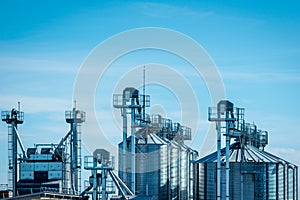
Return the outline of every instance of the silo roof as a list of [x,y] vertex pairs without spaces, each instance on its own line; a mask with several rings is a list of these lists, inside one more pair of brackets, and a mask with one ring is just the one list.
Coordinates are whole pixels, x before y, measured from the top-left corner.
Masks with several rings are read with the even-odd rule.
[[[155,134],[149,133],[146,138],[140,139],[137,141],[137,144],[150,144],[165,145],[168,143],[162,139]],[[145,142],[145,139],[147,139],[147,142]]]
[[[244,162],[262,162],[279,163],[283,163],[293,165],[287,161],[272,154],[263,150],[257,148],[251,145],[244,145]],[[239,142],[235,142],[237,143],[233,143],[230,147],[229,154],[229,161],[232,162],[241,162],[242,160],[242,151],[241,146]],[[200,159],[195,161],[195,163],[210,162],[217,162],[217,152],[208,155]],[[222,149],[221,150],[221,162],[226,162],[225,148],[224,148]]]

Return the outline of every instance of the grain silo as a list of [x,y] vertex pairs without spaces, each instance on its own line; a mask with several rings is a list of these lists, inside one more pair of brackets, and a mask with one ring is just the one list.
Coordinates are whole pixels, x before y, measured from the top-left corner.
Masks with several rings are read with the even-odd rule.
[[[192,197],[193,181],[191,161],[197,157],[197,152],[193,150],[179,141],[171,140],[165,137],[161,137],[157,132],[155,135],[151,126],[147,126],[136,132],[137,136],[145,135],[142,137],[137,137],[135,143],[135,195],[146,195],[153,196],[157,199],[180,199],[184,200]],[[119,169],[124,169],[127,171],[119,170],[119,176],[131,189],[132,187],[131,173],[132,163],[129,156],[122,157],[123,147],[123,141],[119,145]],[[126,141],[126,152],[130,152],[132,141],[130,136]]]
[[[218,136],[226,136],[226,148],[217,148],[217,151],[194,162],[194,171],[193,169],[195,183],[194,192],[194,199],[204,199],[209,200],[222,199],[239,200],[243,199],[248,200],[264,200],[268,199],[281,200],[289,199],[298,200],[298,195],[297,191],[298,185],[298,167],[295,165],[264,150],[265,147],[268,143],[268,133],[257,129],[255,125],[244,122],[244,110],[240,108],[234,108],[232,103],[227,101],[221,101],[216,108],[209,108],[209,121],[216,121]],[[218,147],[221,147],[221,137],[218,137]],[[230,144],[230,139],[234,139],[234,143]]]
[[[261,150],[251,145],[245,145],[242,151],[240,143],[236,142],[230,146],[230,155],[229,159],[230,165],[230,200],[236,200],[245,199],[249,200],[254,199],[258,200],[267,199],[298,199],[297,190],[297,166],[286,161],[263,150]],[[216,152],[198,160],[194,164],[194,175],[197,183],[194,191],[195,199],[217,199],[217,184],[216,180],[217,172],[217,154]],[[225,182],[224,178],[225,176],[225,149],[221,149],[221,190],[222,196],[225,196],[225,189],[223,186]],[[244,154],[244,160],[242,160],[242,154]]]
[[[123,140],[119,145],[119,176],[126,185],[137,195],[146,195],[154,197],[156,199],[180,199],[185,200],[192,197],[191,191],[194,183],[193,181],[191,161],[196,158],[197,152],[185,145],[183,141],[191,139],[191,129],[178,123],[171,122],[172,120],[163,118],[159,115],[152,115],[150,116],[145,113],[145,107],[150,106],[150,99],[148,95],[140,95],[138,90],[131,88],[125,88],[122,95],[114,95],[114,107],[121,109],[121,114],[123,118]],[[127,115],[130,115],[130,123],[128,123]],[[130,131],[128,129],[127,123],[130,124]],[[131,132],[129,137],[126,133]]]

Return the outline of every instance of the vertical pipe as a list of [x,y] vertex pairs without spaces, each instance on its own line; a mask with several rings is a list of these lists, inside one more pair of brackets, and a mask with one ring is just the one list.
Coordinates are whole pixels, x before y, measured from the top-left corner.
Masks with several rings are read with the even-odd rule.
[[[11,124],[12,128],[12,146],[13,151],[12,156],[12,176],[13,196],[17,196],[17,139],[16,135],[17,125],[13,120]],[[13,118],[13,115],[12,116]]]
[[177,172],[178,176],[177,181],[178,191],[177,189],[178,195],[177,194],[179,200],[180,198],[181,200],[181,193],[180,195],[181,186],[180,182],[182,177],[181,170],[181,147],[178,147],[178,157],[176,158],[177,160],[177,166],[178,174]]
[[[126,149],[127,131],[127,108],[123,107],[122,110],[123,122],[123,135],[122,152],[122,163],[120,164],[121,172],[123,175],[122,177],[125,184],[128,184],[127,179],[127,173],[126,168],[127,170],[127,164]],[[123,99],[123,106],[126,104],[125,99]]]
[[229,129],[229,123],[230,123],[232,122],[228,121],[229,115],[229,111],[226,111],[226,134],[225,132],[226,136],[226,200],[229,200],[230,197],[229,192],[229,172],[230,168],[229,163],[230,165],[229,158],[229,148],[230,144]]
[[146,95],[145,90],[145,70],[146,70],[144,65],[143,72],[143,120],[147,120],[145,118],[145,106],[146,108],[145,101],[145,93]]
[[102,169],[101,173],[102,183],[102,199],[100,200],[106,200],[106,185],[105,172],[104,165],[102,162]]
[[168,200],[171,199],[171,157],[170,159],[171,151],[171,145],[169,142],[167,145],[167,185],[166,183],[167,191],[167,196],[168,198],[167,197]]
[[133,193],[135,194],[135,113],[134,102],[134,98],[131,98],[131,107],[132,105],[131,112],[131,188]]
[[217,200],[221,200],[221,123],[219,120],[217,123]]
[[97,183],[98,179],[97,181],[97,169],[96,171],[97,163],[97,159],[95,158],[93,158],[93,200],[97,200],[97,185],[98,187]]
[[[77,126],[76,122],[72,123],[71,122],[72,130],[72,136],[73,134],[72,141],[72,147],[73,145],[72,151],[73,149],[72,156],[72,166],[73,180],[74,190],[74,194],[77,194],[79,192],[78,189],[78,178],[79,180],[78,171],[78,139],[77,130]],[[75,112],[73,109],[74,119],[75,121]]]
[[296,175],[295,179],[296,177],[295,186],[296,184],[295,188],[295,192],[296,200],[298,200],[298,167],[296,167]]
[[73,144],[73,134],[72,123],[70,124],[71,134],[70,150],[70,161],[71,159],[70,166],[70,186],[68,187],[71,187],[71,191],[69,192],[72,192],[73,195],[75,193],[74,182],[73,164],[73,147],[74,149]]
[[190,193],[190,177],[192,180],[192,176],[190,176],[190,172],[192,171],[190,167],[191,160],[190,159],[190,152],[188,149],[186,153],[187,154],[186,157],[187,155],[186,165],[187,165],[186,169],[187,175],[187,182],[186,180],[187,186],[187,198],[189,198],[193,195]]
[[279,179],[278,172],[279,165],[280,164],[276,163],[276,193],[275,191],[276,195],[276,200],[280,199],[279,198],[279,182],[278,177]]
[[[244,155],[244,142],[243,135],[240,141],[241,151],[241,162],[240,169],[241,167],[240,171],[244,170],[243,169]],[[241,195],[240,199],[243,200],[244,198],[244,178],[242,172],[241,175]]]

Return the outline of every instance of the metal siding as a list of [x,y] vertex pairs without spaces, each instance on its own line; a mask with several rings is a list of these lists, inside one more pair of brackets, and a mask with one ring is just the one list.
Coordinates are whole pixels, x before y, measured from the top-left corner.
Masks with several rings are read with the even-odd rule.
[[[200,173],[199,168],[201,167],[199,167],[201,163],[194,163],[192,164],[193,168],[193,171],[192,169],[193,175],[193,179],[194,183],[192,185],[192,196],[191,194],[190,199],[197,200],[199,199],[199,191],[198,186],[200,185],[199,182],[200,182],[199,179]],[[203,165],[205,164],[203,163],[202,163]]]
[[223,166],[221,163],[221,196],[222,198],[226,198],[226,186],[225,188],[226,184],[226,170],[225,163]]
[[289,167],[287,173],[288,171],[288,176],[287,174],[288,179],[287,183],[288,183],[287,187],[288,193],[287,199],[289,200],[293,200],[294,186],[294,171],[293,169]]
[[205,198],[205,184],[206,186],[205,180],[206,182],[205,177],[205,163],[197,163],[198,167],[199,165],[198,174],[196,174],[198,177],[198,182],[197,182],[199,194],[195,194],[200,198],[198,199],[204,200]]
[[188,199],[188,193],[187,189],[188,183],[187,185],[188,179],[188,170],[189,172],[188,160],[187,151],[186,153],[185,149],[182,149],[180,153],[181,154],[179,160],[180,158],[180,198],[184,200]]
[[158,199],[188,199],[189,171],[189,159],[188,150],[179,144],[175,143],[170,143],[166,144],[137,144],[136,165],[136,169],[138,173],[136,176],[136,190],[137,194],[146,194],[148,190],[148,195],[154,195]]
[[60,162],[52,162],[50,163],[49,164],[49,171],[61,171],[63,168],[63,164]]
[[32,160],[52,160],[52,154],[31,154],[29,159]]
[[179,196],[179,176],[179,151],[177,146],[173,145],[171,147],[171,152],[170,159],[171,157],[170,164],[170,172],[171,194],[171,198],[178,198]]
[[21,163],[20,164],[20,171],[23,171],[21,172],[26,171],[34,171],[34,163],[29,163],[23,162]]
[[[248,162],[241,163],[239,162],[233,163],[235,162],[230,163],[230,200],[241,199],[242,195],[244,200],[267,200],[265,199],[274,200],[289,199],[298,200],[298,195],[297,186],[298,182],[297,167],[267,152],[250,147],[247,152],[249,157],[251,156],[255,158]],[[194,172],[194,179],[197,180],[194,191],[195,199],[216,199],[216,166],[217,156],[216,152],[201,159],[194,163],[196,172]],[[221,166],[221,188],[222,198],[225,198],[225,166]],[[233,148],[234,151],[241,150],[237,148]],[[205,165],[207,168],[203,169]]]
[[51,180],[61,180],[62,178],[62,173],[63,175],[62,171],[49,171],[48,174],[48,179]]
[[241,174],[240,163],[230,163],[230,199],[233,200],[240,200],[241,198],[241,177],[242,179]]
[[20,173],[20,180],[34,180],[34,171],[24,171]]
[[166,145],[162,145],[160,148],[160,158],[161,162],[160,173],[160,186],[159,195],[161,199],[167,199],[168,195],[168,146]]
[[136,175],[136,194],[145,194],[146,192],[147,182],[147,176],[148,178],[147,169],[147,154],[145,154],[148,150],[147,146],[145,145],[137,145],[137,151],[138,151],[136,155],[136,169],[138,173]]
[[295,191],[294,195],[294,199],[298,200],[298,168],[296,165],[294,171],[295,172],[294,177],[294,193]]
[[206,200],[215,200],[216,198],[216,190],[217,192],[216,183],[216,163],[207,163],[206,178],[207,176],[206,182],[205,180],[206,186]]
[[244,174],[243,177],[243,199],[246,200],[253,200],[257,198],[254,198],[254,179],[253,174]]
[[34,171],[48,171],[49,169],[49,163],[47,162],[37,162],[35,163],[34,164]]
[[254,163],[256,171],[255,176],[255,199],[258,200],[265,200],[267,198],[266,194],[267,190],[267,186],[266,181],[267,181],[266,172],[266,163]]
[[148,146],[147,159],[148,163],[147,166],[148,168],[146,172],[148,172],[149,173],[144,173],[144,175],[148,175],[147,179],[148,183],[148,190],[150,195],[153,195],[158,196],[159,194],[159,180],[160,176],[159,172],[160,166],[160,153],[159,151],[160,145],[151,145],[153,144],[149,145]]
[[284,199],[284,168],[282,164],[278,164],[278,189],[277,187],[278,193],[278,199]]
[[189,199],[193,200],[195,196],[193,195],[195,194],[194,191],[194,185],[196,185],[197,181],[196,177],[198,177],[194,175],[194,171],[197,169],[193,169],[195,168],[193,167],[197,165],[194,165],[192,161],[194,160],[194,155],[193,151],[189,152],[189,175],[188,179],[189,183]]
[[277,179],[276,173],[277,169],[276,171],[276,164],[270,163],[268,165],[268,184],[269,182],[268,187],[268,199],[271,200],[276,200],[276,177]]

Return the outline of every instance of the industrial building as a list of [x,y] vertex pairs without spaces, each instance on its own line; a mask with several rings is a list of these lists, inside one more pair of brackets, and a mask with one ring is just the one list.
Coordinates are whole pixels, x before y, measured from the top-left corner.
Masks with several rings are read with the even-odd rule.
[[[53,192],[65,194],[76,195],[80,194],[81,190],[81,175],[80,171],[81,167],[81,135],[80,126],[85,120],[85,113],[76,109],[75,107],[70,111],[65,111],[65,116],[66,122],[70,124],[70,130],[62,140],[57,144],[36,144],[32,147],[26,150],[19,135],[17,125],[23,123],[24,119],[24,113],[20,111],[20,105],[18,110],[14,109],[10,111],[2,111],[2,120],[8,124],[8,160],[9,164],[8,175],[8,190],[13,192],[13,196],[44,192]],[[22,151],[18,153],[18,145]]]
[[[214,199],[221,200],[265,200],[269,199],[282,200],[298,200],[298,167],[293,164],[266,151],[265,148],[268,144],[268,132],[258,129],[255,124],[244,122],[245,108],[236,108],[232,102],[225,100],[221,100],[216,107],[209,107],[208,112],[208,120],[216,125],[217,143],[217,151],[199,159],[197,151],[186,145],[185,141],[192,139],[192,129],[157,114],[148,115],[147,110],[150,105],[150,96],[132,87],[124,88],[122,94],[113,94],[113,107],[120,109],[123,123],[122,140],[118,145],[118,172],[115,174],[115,158],[106,149],[96,149],[92,155],[84,157],[84,162],[82,167],[81,144],[81,125],[85,120],[85,113],[76,109],[76,105],[71,111],[65,111],[66,122],[70,125],[70,129],[58,144],[36,144],[32,147],[25,149],[18,132],[18,126],[24,122],[24,114],[19,108],[8,111],[2,111],[1,119],[8,124],[8,178],[8,187],[0,192],[2,198],[8,198],[12,195],[11,199],[80,199],[107,200],[129,199],[158,200]],[[85,186],[81,187],[81,168],[92,172]]]

